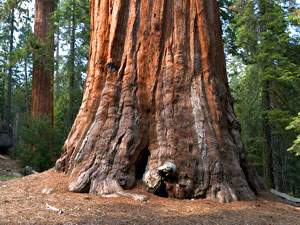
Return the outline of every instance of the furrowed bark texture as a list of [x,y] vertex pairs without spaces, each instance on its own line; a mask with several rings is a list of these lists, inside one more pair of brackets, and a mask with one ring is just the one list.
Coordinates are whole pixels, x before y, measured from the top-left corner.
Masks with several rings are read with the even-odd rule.
[[124,1],[118,0],[91,0],[91,35],[89,68],[82,105],[63,149],[63,154],[56,164],[56,170],[66,172],[70,178],[69,191],[107,194],[134,187],[136,181],[143,174],[143,180],[148,191],[165,196],[180,198],[209,198],[223,202],[254,199],[256,190],[264,186],[247,162],[240,134],[240,126],[234,114],[225,68],[225,61],[221,37],[221,27],[216,0],[186,0],[182,1],[166,0],[143,1],[139,0]]
[[51,119],[53,124],[53,81],[54,65],[53,61],[54,55],[54,34],[52,34],[50,17],[52,12],[54,12],[55,0],[35,0],[35,11],[34,26],[35,38],[37,42],[35,48],[33,71],[32,84],[32,99],[31,112],[32,116],[37,117],[43,115],[48,115]]

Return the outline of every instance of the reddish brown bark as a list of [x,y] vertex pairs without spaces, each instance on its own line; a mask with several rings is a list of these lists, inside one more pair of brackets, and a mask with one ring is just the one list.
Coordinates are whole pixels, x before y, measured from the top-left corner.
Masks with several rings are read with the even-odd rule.
[[[106,194],[134,187],[136,180],[144,173],[143,180],[148,191],[171,197],[182,198],[209,198],[224,202],[255,198],[254,192],[263,186],[256,174],[249,165],[243,147],[240,134],[240,126],[234,114],[225,68],[225,61],[221,37],[221,28],[217,4],[216,0],[187,0],[183,1],[163,0],[144,1],[138,0],[125,1],[117,0],[91,0],[91,35],[89,68],[82,105],[63,149],[63,154],[56,164],[56,169],[67,173],[70,178],[70,191],[79,192],[87,191],[91,193]],[[169,163],[170,168],[160,167]],[[172,165],[177,169],[172,171]]]
[[47,115],[51,117],[52,122],[53,124],[53,80],[54,66],[53,62],[54,54],[54,36],[50,20],[51,14],[54,10],[55,2],[54,0],[35,0],[35,8],[34,29],[36,42],[35,46],[34,63],[33,67],[32,88],[32,97],[31,114],[35,117],[43,115]]

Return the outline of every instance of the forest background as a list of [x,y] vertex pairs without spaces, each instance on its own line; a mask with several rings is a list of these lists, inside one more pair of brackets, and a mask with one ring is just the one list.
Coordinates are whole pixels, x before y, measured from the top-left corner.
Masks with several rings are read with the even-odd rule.
[[[242,128],[242,135],[245,148],[253,165],[269,187],[296,196],[300,196],[300,123],[300,2],[292,0],[218,0],[223,24],[223,37],[227,63],[227,70],[232,95],[235,103],[234,107]],[[89,5],[89,0],[74,0],[56,1],[55,11],[51,18],[55,38],[54,79],[53,83],[54,103],[54,123],[52,127],[50,118],[45,117],[41,120],[34,119],[30,116],[32,75],[34,58],[33,53],[36,46],[33,27],[34,2],[26,0],[0,0],[0,122],[9,124],[12,130],[14,146],[9,152],[10,156],[19,160],[23,166],[28,165],[41,172],[53,166],[61,151],[62,146],[71,128],[81,103],[83,93],[89,53],[90,24]],[[35,146],[34,152],[30,146]]]

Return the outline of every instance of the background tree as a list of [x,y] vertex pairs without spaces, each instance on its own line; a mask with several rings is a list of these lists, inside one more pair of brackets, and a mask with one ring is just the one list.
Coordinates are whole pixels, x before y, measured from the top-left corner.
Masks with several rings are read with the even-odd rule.
[[[23,106],[14,103],[18,100],[16,96],[19,90],[23,88],[24,76],[24,72],[22,68],[22,61],[25,53],[24,48],[29,33],[24,31],[30,29],[30,19],[28,13],[28,8],[26,8],[26,1],[7,1],[2,3],[1,19],[0,21],[2,28],[0,31],[2,35],[1,44],[1,53],[2,63],[1,67],[2,71],[2,75],[1,78],[3,82],[2,85],[2,97],[3,101],[1,101],[2,105],[1,117],[3,118],[4,114],[9,115],[9,120],[12,121],[11,124],[15,130],[16,122],[16,117],[22,116],[18,108]],[[16,16],[12,19],[12,10]],[[20,35],[23,30],[25,33]],[[28,67],[31,65],[28,63]]]
[[[19,30],[19,35],[18,39],[20,40],[17,46],[19,58],[19,60],[22,66],[22,72],[24,75],[23,82],[23,86],[25,90],[25,102],[26,116],[26,120],[28,120],[30,115],[31,91],[31,78],[33,57],[33,52],[31,46],[31,44],[34,38],[34,36],[31,25],[32,23],[32,19],[33,19],[29,12],[29,9],[27,9],[22,19],[22,25],[20,29]],[[20,105],[24,106],[24,103]],[[23,111],[22,109],[18,111]]]
[[[13,69],[12,84],[12,101],[11,118],[15,139],[15,143],[19,143],[15,150],[10,150],[10,155],[25,161],[29,164],[34,165],[39,165],[39,162],[34,162],[38,159],[42,161],[44,165],[53,166],[53,160],[58,158],[47,158],[48,154],[44,154],[44,159],[38,157],[39,150],[36,151],[37,157],[31,157],[32,162],[28,162],[28,158],[24,158],[21,149],[25,152],[31,149],[24,148],[24,140],[28,140],[29,136],[23,133],[32,134],[35,132],[28,132],[28,118],[32,123],[32,128],[48,123],[42,120],[40,125],[37,120],[28,116],[28,112],[31,107],[31,90],[33,55],[33,51],[37,52],[35,48],[40,48],[39,53],[43,56],[44,52],[49,46],[34,40],[32,29],[34,11],[31,4],[26,1],[16,1],[18,4],[15,10],[16,14],[14,26],[14,50],[10,55],[9,50],[9,39],[10,35],[9,30],[9,12],[8,3],[15,1],[9,1],[1,1],[0,30],[1,37],[0,42],[0,65],[1,75],[0,79],[1,91],[0,89],[1,99],[0,103],[1,109],[0,114],[2,121],[6,117],[8,81],[8,70],[10,63]],[[57,51],[58,55],[60,47],[62,54],[57,61],[57,67],[60,72],[56,74],[55,85],[56,96],[55,101],[55,126],[53,129],[49,127],[45,134],[55,133],[53,144],[53,152],[57,153],[57,142],[62,145],[70,129],[70,122],[69,117],[70,111],[68,107],[69,103],[68,78],[69,71],[68,67],[69,39],[69,17],[64,15],[61,10],[62,6],[65,5],[65,12],[70,14],[67,2],[62,1],[61,5],[57,3],[56,13],[51,15],[51,23],[61,28],[62,32],[58,35],[61,40],[57,47]],[[87,67],[89,32],[89,24],[90,18],[88,13],[89,5],[89,1],[81,1],[75,4],[74,10],[77,22],[75,32],[75,52],[76,50],[75,62],[74,103],[74,115],[79,108],[83,90],[83,86],[85,74]],[[41,146],[44,139],[40,138],[41,143],[36,146]],[[13,59],[9,64],[9,58]],[[26,129],[26,133],[21,131]],[[66,105],[65,113],[63,110]],[[40,57],[34,57],[38,60]],[[37,171],[41,168],[35,168]]]
[[40,0],[36,0],[35,3],[34,31],[36,41],[34,44],[34,61],[32,81],[32,99],[31,112],[32,116],[37,117],[44,115],[48,115],[53,123],[54,119],[53,104],[53,91],[54,55],[54,34],[53,25],[51,25],[51,16],[55,9],[55,1],[53,0],[46,1]]
[[61,130],[65,137],[67,136],[72,126],[81,103],[84,85],[84,80],[86,75],[88,58],[89,42],[90,34],[86,31],[90,31],[89,1],[85,0],[85,1],[68,0],[66,1],[62,1],[58,4],[54,19],[56,21],[56,25],[59,35],[58,37],[60,45],[65,54],[55,59],[58,66],[55,81],[55,125]]
[[1,24],[0,22],[1,30],[1,36],[0,40],[1,50],[0,54],[1,64],[1,98],[0,104],[1,106],[1,120],[3,121],[5,120],[6,110],[6,104],[7,100],[6,96],[7,90],[7,80],[8,74],[7,76],[9,62],[8,59],[9,55],[7,53],[9,52],[8,48],[9,32],[9,26],[7,26],[8,22],[8,15],[6,11],[4,9],[4,4],[1,0]]
[[7,97],[6,114],[5,119],[6,123],[10,126],[11,122],[11,95],[13,68],[13,52],[14,44],[13,46],[14,41],[15,23],[15,9],[17,6],[19,2],[17,1],[9,1],[2,3],[3,10],[2,12],[4,15],[2,17],[7,24],[8,28],[6,31],[7,32],[8,50],[8,54],[7,58],[8,66],[6,64],[8,74],[7,79]]
[[[233,95],[237,103],[235,108],[243,127],[243,136],[247,150],[251,153],[252,158],[260,169],[263,164],[266,183],[271,187],[275,186],[281,191],[286,191],[292,187],[289,178],[292,173],[292,167],[290,163],[290,156],[286,151],[291,142],[292,132],[285,132],[285,126],[287,126],[293,117],[299,110],[299,60],[295,60],[295,55],[299,48],[299,40],[288,32],[292,24],[290,19],[291,9],[290,5],[283,1],[274,1],[262,0],[260,1],[234,1],[231,11],[233,18],[230,25],[232,33],[228,33],[227,39],[231,40],[228,46],[228,51],[233,55],[230,66],[231,78],[231,86],[233,90]],[[263,153],[258,149],[263,149],[264,156],[262,161],[260,155]]]

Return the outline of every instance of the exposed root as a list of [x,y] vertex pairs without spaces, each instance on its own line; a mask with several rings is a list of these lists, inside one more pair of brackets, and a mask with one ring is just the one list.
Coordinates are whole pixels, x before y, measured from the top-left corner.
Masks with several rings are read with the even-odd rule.
[[101,196],[107,198],[114,198],[124,196],[132,199],[136,201],[146,201],[150,198],[148,196],[144,195],[137,194],[131,193],[127,193],[123,191],[119,191],[119,192],[111,194],[106,194]]
[[217,185],[213,185],[207,192],[206,198],[208,199],[222,203],[225,203],[234,201],[238,201],[238,199],[237,195],[234,190],[231,189],[228,185],[222,184],[215,184]]
[[150,198],[148,196],[144,195],[137,194],[131,193],[127,193],[122,191],[117,193],[118,195],[128,197],[134,199],[132,200],[141,201],[146,201]]
[[89,175],[89,173],[83,173],[78,177],[79,178],[71,183],[70,183],[69,187],[69,191],[78,193],[87,192],[89,188],[90,180],[91,179]]
[[[148,196],[137,194],[124,192],[122,188],[119,184],[115,179],[107,179],[97,183],[95,179],[92,183],[91,181],[91,186],[89,192],[94,194],[98,194],[102,196],[103,197],[110,198],[123,196],[128,197],[134,200],[139,201],[146,201],[150,198]],[[79,189],[80,186],[77,179],[77,182],[74,182],[69,185],[69,190],[73,192],[81,192],[83,191]]]
[[95,180],[91,183],[90,191],[88,192],[95,194],[104,195],[116,193],[124,191],[123,190],[119,183],[114,179],[108,179],[107,177],[107,179],[99,181]]

